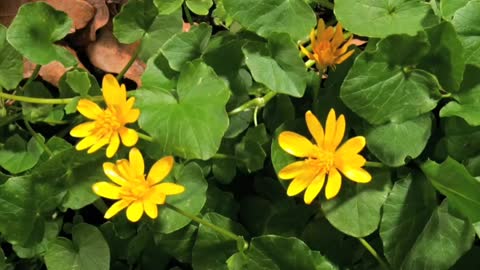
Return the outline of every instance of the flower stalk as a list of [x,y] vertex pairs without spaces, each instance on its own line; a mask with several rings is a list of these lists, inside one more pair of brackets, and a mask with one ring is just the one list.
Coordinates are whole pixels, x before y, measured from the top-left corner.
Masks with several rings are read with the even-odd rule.
[[367,250],[377,261],[384,270],[389,270],[391,269],[389,265],[383,260],[375,250],[364,238],[360,237],[356,239],[360,240],[359,241]]
[[227,113],[229,114],[227,115],[232,115],[240,113],[249,110],[253,108],[260,107],[260,108],[265,106],[277,93],[272,91],[271,91],[264,95],[265,96],[255,98],[250,100],[236,108]]

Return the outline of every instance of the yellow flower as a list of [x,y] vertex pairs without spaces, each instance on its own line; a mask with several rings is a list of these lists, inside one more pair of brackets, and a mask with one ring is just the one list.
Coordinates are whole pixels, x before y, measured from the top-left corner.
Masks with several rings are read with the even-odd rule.
[[323,19],[319,19],[318,23],[317,30],[313,29],[310,34],[310,40],[313,54],[304,47],[300,45],[301,51],[311,60],[315,61],[317,68],[323,72],[326,71],[327,67],[333,67],[337,64],[340,64],[353,54],[354,50],[347,51],[348,47],[353,44],[352,41],[353,35],[345,42],[342,26],[339,22],[334,29],[332,26],[326,27]]
[[154,164],[145,179],[144,168],[144,162],[141,152],[136,148],[132,148],[129,153],[129,160],[124,159],[116,161],[116,164],[106,161],[103,165],[104,172],[109,179],[118,185],[107,182],[98,182],[93,185],[93,191],[98,195],[109,199],[118,200],[106,212],[104,217],[108,219],[127,207],[126,216],[131,222],[136,222],[140,219],[144,212],[153,219],[158,216],[158,209],[157,205],[161,205],[165,203],[167,195],[181,194],[185,190],[183,186],[173,183],[160,183],[170,172],[174,164],[174,160],[172,156],[165,157],[159,160]]
[[366,141],[363,136],[357,136],[346,141],[343,145],[338,148],[343,138],[345,130],[345,119],[342,114],[336,119],[335,111],[331,109],[327,118],[325,131],[315,115],[308,110],[305,117],[308,128],[316,143],[314,144],[306,138],[296,133],[288,131],[282,132],[279,136],[279,144],[281,148],[290,154],[305,159],[301,161],[297,161],[286,166],[278,174],[280,179],[293,179],[287,190],[287,196],[294,196],[306,189],[304,196],[304,200],[306,204],[310,204],[319,193],[324,185],[325,179],[328,175],[325,194],[327,199],[330,199],[337,195],[341,186],[341,176],[340,172],[349,179],[355,182],[362,183],[368,183],[371,179],[371,175],[361,167],[365,165],[366,161],[359,153],[364,148]]
[[109,74],[104,76],[102,84],[103,92],[103,96],[107,107],[104,111],[95,103],[86,99],[82,99],[78,102],[77,109],[84,116],[92,121],[83,123],[73,128],[70,132],[71,137],[84,138],[76,146],[76,150],[83,150],[89,148],[87,152],[92,153],[104,146],[108,144],[106,154],[109,158],[113,156],[119,148],[120,142],[120,137],[123,144],[128,147],[135,145],[138,140],[138,135],[135,130],[125,127],[126,124],[135,122],[139,117],[141,111],[132,108],[135,101],[134,96],[126,100],[126,89],[123,83],[121,87],[113,75]]

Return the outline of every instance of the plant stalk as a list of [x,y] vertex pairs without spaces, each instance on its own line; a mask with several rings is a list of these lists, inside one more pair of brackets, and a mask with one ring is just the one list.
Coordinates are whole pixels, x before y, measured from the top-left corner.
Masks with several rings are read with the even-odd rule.
[[381,258],[375,250],[364,238],[360,237],[358,238],[357,238],[360,242],[369,252],[372,256],[376,259],[383,269],[388,270],[390,270],[390,266]]
[[263,107],[278,93],[271,91],[270,91],[262,97],[258,97],[250,100],[236,108],[227,113],[229,114],[227,115],[232,115],[240,113],[244,111],[246,111],[256,107]]

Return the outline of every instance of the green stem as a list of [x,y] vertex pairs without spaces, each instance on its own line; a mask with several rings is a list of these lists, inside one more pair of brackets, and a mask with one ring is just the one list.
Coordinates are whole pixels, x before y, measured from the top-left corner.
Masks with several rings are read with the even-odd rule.
[[165,206],[178,213],[198,223],[210,228],[211,229],[223,235],[236,241],[237,241],[237,246],[241,252],[248,248],[248,243],[244,240],[243,236],[240,236],[233,233],[225,229],[207,221],[201,218],[186,212],[185,211],[170,204],[166,203]]
[[258,105],[257,107],[255,107],[253,115],[254,126],[257,127],[258,125],[258,121],[257,116],[258,118],[258,112],[260,108]]
[[121,81],[123,77],[128,70],[137,58],[138,55],[140,51],[141,45],[142,44],[138,45],[135,51],[131,57],[129,61],[126,65],[116,77],[117,81]]
[[182,6],[183,6],[183,9],[188,22],[189,22],[191,26],[193,26],[193,22],[194,24],[190,11],[185,3],[185,1]]
[[384,168],[385,166],[385,165],[379,162],[367,161],[365,165],[367,167],[380,168]]
[[252,108],[259,107],[263,107],[278,93],[271,91],[270,91],[262,97],[258,97],[250,100],[236,108],[227,113],[229,114],[227,115],[232,115],[240,113],[244,111],[246,111]]
[[38,75],[40,70],[42,66],[38,64],[37,64],[34,69],[31,76],[29,78],[23,86],[23,88],[24,88],[30,84],[33,80],[35,80]]
[[388,270],[390,269],[390,266],[382,259],[371,245],[363,238],[359,237],[360,238],[357,238],[360,242],[369,252],[372,256],[376,259],[383,269]]
[[327,0],[317,0],[316,3],[317,3],[321,6],[328,9],[333,10],[334,8],[334,4],[330,2]]
[[98,209],[102,214],[106,214],[104,213],[106,212],[108,208],[104,201],[102,201],[104,200],[100,198],[98,199],[97,200],[93,202],[94,207]]
[[9,115],[0,118],[0,127],[4,126],[8,124],[22,118],[22,114],[20,113],[16,113],[18,114]]
[[149,142],[153,142],[153,138],[151,136],[141,133],[137,131],[137,133],[140,139],[142,139]]
[[313,60],[307,60],[307,62],[305,62],[305,66],[307,69],[313,66],[316,62]]
[[29,132],[41,146],[44,150],[50,157],[53,156],[53,152],[51,150],[45,143],[39,135],[32,128],[27,120],[24,120],[24,121],[26,128]]
[[212,159],[230,159],[242,162],[244,161],[234,156],[220,153],[218,153],[213,156],[212,155]]
[[[76,98],[37,98],[33,97],[21,96],[9,94],[2,92],[0,92],[0,98],[4,98],[18,101],[22,102],[38,104],[56,105],[57,104],[68,104],[74,100]],[[96,96],[88,98],[93,101],[99,101],[103,99],[103,97],[99,96]]]

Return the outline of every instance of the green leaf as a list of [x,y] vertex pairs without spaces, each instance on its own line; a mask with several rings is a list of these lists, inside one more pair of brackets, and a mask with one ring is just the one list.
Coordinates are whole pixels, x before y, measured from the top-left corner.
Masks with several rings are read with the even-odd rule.
[[297,46],[287,34],[276,34],[271,36],[267,44],[256,42],[249,42],[243,48],[246,64],[250,70],[255,81],[264,84],[268,88],[276,92],[290,95],[295,97],[299,97],[303,96],[305,90],[307,78],[307,73],[304,64],[298,54]]
[[[226,262],[229,257],[237,251],[237,241],[215,231],[208,227],[201,224],[199,228],[193,251],[193,256],[192,267],[195,269],[228,269]],[[212,213],[208,213],[201,218],[204,220],[240,236],[245,236],[248,234],[245,230],[239,223],[235,222],[228,218],[213,212]],[[213,257],[212,254],[216,254]]]
[[139,56],[141,59],[146,60],[157,53],[158,49],[173,35],[182,31],[182,25],[183,21],[181,15],[181,8],[171,12],[167,15],[163,15],[159,14],[159,10],[154,6],[153,0],[133,0],[124,5],[120,13],[113,19],[114,32],[115,37],[122,43],[129,44],[141,40],[141,46]]
[[225,107],[229,97],[229,91],[224,81],[217,77],[211,68],[199,61],[185,64],[182,68],[175,93],[160,89],[154,90],[147,84],[143,85],[142,91],[136,91],[137,106],[142,112],[139,121],[139,125],[153,136],[162,151],[186,158],[197,158],[206,160],[213,156],[219,148],[222,137],[228,127],[228,118]]
[[71,53],[65,48],[54,44],[54,42],[59,41],[67,35],[72,27],[72,20],[64,13],[55,9],[46,3],[39,2],[22,5],[7,32],[7,39],[12,46],[25,57],[37,64],[45,65],[53,61],[59,61],[65,66],[70,66],[74,65],[78,62]]
[[[17,174],[25,171],[35,166],[39,160],[41,155],[44,150],[41,145],[36,139],[32,137],[28,142],[28,143],[17,134],[13,136],[8,138],[4,145],[0,147],[0,166],[6,170],[13,174]],[[43,137],[39,137],[44,141]]]
[[22,55],[15,50],[6,40],[7,29],[2,25],[0,25],[0,87],[7,89],[13,89],[17,87],[20,82],[23,78],[23,64]]
[[141,78],[142,80],[142,84],[145,88],[146,85],[151,90],[157,90],[161,91],[163,89],[174,89],[177,82],[178,72],[171,69],[166,58],[162,54],[158,54],[157,56],[152,57],[148,60],[146,69]]
[[[192,162],[188,164],[175,173],[175,182],[185,187],[185,191],[181,194],[167,197],[167,203],[175,206],[191,214],[196,215],[200,212],[204,205],[206,200],[206,192],[208,186],[200,168],[197,164]],[[190,219],[168,208],[165,207],[160,210],[159,217],[155,220],[154,227],[155,232],[166,233],[170,233],[180,229],[188,225],[191,221]]]
[[370,127],[366,133],[367,146],[370,151],[383,163],[389,166],[394,167],[402,166],[408,161],[407,159],[413,159],[419,156],[425,147],[431,134],[432,123],[431,114],[425,114],[419,117],[400,123],[388,123],[380,126]]
[[81,223],[73,226],[72,237],[72,241],[62,237],[57,238],[57,240],[51,243],[45,255],[45,263],[48,269],[55,270],[108,270],[110,267],[110,254],[109,247],[102,234],[96,227],[85,223]]
[[400,269],[403,261],[421,233],[431,216],[437,206],[435,190],[431,185],[421,174],[416,173],[396,182],[383,207],[383,214],[379,231],[383,244],[383,248],[385,256],[394,269]]
[[86,96],[92,86],[90,82],[90,80],[89,73],[84,71],[78,70],[74,70],[66,73],[66,78],[65,80],[68,85],[73,91],[77,93],[81,96]]
[[[53,106],[48,104],[44,105],[22,102],[22,112],[25,120],[32,122],[36,122],[45,121],[49,115],[53,110]],[[23,88],[24,96],[39,98],[52,98],[50,92],[43,83],[37,81],[33,81],[25,87]]]
[[170,14],[179,9],[180,8],[184,1],[182,0],[154,0],[155,7],[156,6],[157,6],[159,14]]
[[247,29],[254,32],[263,37],[268,37],[276,33],[288,33],[295,41],[305,38],[315,26],[316,21],[314,11],[302,0],[265,0],[261,1],[253,0],[244,0],[240,1],[232,0],[223,0],[223,4],[225,9],[229,15]]
[[285,122],[293,120],[295,117],[295,110],[294,106],[291,101],[290,97],[283,95],[276,95],[272,100],[268,102],[263,111],[263,118],[265,122],[266,127],[272,132],[276,130],[279,126]]
[[444,162],[439,164],[432,161],[425,162],[421,167],[426,176],[432,183],[434,187],[448,198],[450,206],[459,211],[473,223],[480,221],[480,182],[468,173],[465,167],[456,161],[448,157]]
[[214,159],[213,161],[212,168],[212,172],[216,180],[218,180],[220,183],[227,184],[231,183],[236,174],[236,161],[233,159]]
[[269,141],[268,135],[266,133],[265,126],[262,124],[258,126],[248,129],[247,133],[242,139],[242,141],[235,146],[235,157],[242,161],[239,165],[244,166],[249,173],[262,169],[263,167],[266,156],[266,154],[262,146]]
[[[67,72],[61,77],[58,85],[59,91],[59,97],[64,98],[79,98],[79,93],[81,97],[90,96],[97,96],[102,95],[101,89],[95,77],[87,71],[80,69],[75,69]],[[74,106],[70,104],[65,107],[71,106],[74,113],[76,110],[76,101]],[[65,109],[66,113],[70,112],[70,109]]]
[[172,69],[180,71],[185,63],[189,61],[192,61],[200,57],[205,52],[213,29],[208,24],[203,23],[198,26],[193,26],[189,32],[184,32],[176,34],[163,44],[161,51],[168,61]]
[[441,0],[440,3],[440,7],[441,13],[443,18],[450,21],[456,11],[467,4],[470,0]]
[[410,66],[415,65],[420,62],[422,58],[426,56],[429,52],[431,48],[431,44],[430,44],[426,34],[420,31],[416,36],[402,35],[393,35],[386,38],[377,43],[377,53],[381,54],[387,62],[391,65],[406,67]]
[[406,257],[401,269],[415,270],[418,269],[433,269],[444,270],[448,269],[465,253],[471,248],[475,236],[472,226],[467,222],[450,215],[448,211],[448,205],[445,200],[436,210],[433,214],[415,243]]
[[211,0],[186,0],[186,4],[188,8],[196,14],[201,15],[208,15],[209,11],[213,4],[213,1]]
[[14,245],[13,248],[17,256],[21,258],[32,258],[40,256],[43,256],[48,248],[49,243],[54,240],[55,240],[61,230],[62,220],[58,220],[54,221],[45,221],[45,230],[41,241],[37,244],[27,248],[20,245]]
[[[382,44],[391,44],[392,40],[396,40],[395,35],[381,41],[378,45],[376,52],[364,52],[358,56],[356,60],[341,87],[340,96],[344,103],[352,110],[370,123],[376,125],[383,124],[389,122],[400,123],[406,120],[416,117],[433,109],[436,105],[439,98],[439,89],[441,88],[436,79],[432,74],[418,69],[408,69],[401,66],[396,63],[390,63],[385,56],[397,54],[395,47],[389,46],[385,46]],[[397,45],[403,49],[405,43],[411,44],[409,50],[413,52],[417,50],[415,43],[410,43],[409,38],[404,35],[404,43]],[[401,52],[408,52],[404,48]]]
[[232,193],[223,191],[218,187],[211,182],[210,183],[207,192],[207,200],[205,205],[203,209],[202,208],[202,213],[214,212],[223,216],[231,218],[236,218],[238,214],[239,206],[237,201],[234,197]]
[[[372,177],[371,183],[362,184],[356,183],[343,178],[343,186],[339,194],[335,199],[325,201],[321,203],[321,207],[328,221],[339,230],[348,235],[355,237],[363,237],[369,235],[377,229],[380,221],[381,213],[381,208],[386,199],[391,188],[390,173],[384,170],[370,170]],[[319,196],[323,196],[323,192]]]
[[228,269],[233,270],[240,270],[244,269],[255,270],[267,269],[286,270],[306,270],[335,269],[329,262],[316,251],[312,251],[304,242],[296,238],[271,235],[266,235],[252,238],[249,249],[243,253],[237,253],[228,259]]
[[197,227],[193,225],[189,225],[174,232],[166,234],[160,233],[156,233],[154,236],[155,241],[160,247],[163,251],[172,256],[177,260],[184,263],[191,263],[192,259],[192,251],[196,237]]
[[472,0],[463,7],[457,10],[452,21],[452,23],[459,36],[459,38],[462,43],[465,50],[465,60],[466,64],[471,64],[480,67],[480,50],[477,49],[480,47],[480,16],[477,15],[480,13],[480,0]]
[[0,248],[0,269],[6,269],[7,265],[5,256],[2,248]]
[[465,69],[465,60],[463,47],[452,25],[448,22],[444,22],[426,30],[431,48],[423,59],[418,67],[434,74],[438,79],[443,88],[450,92],[457,91],[463,78],[463,74]]
[[56,179],[51,179],[47,178],[37,179],[31,176],[22,176],[20,177],[12,177],[0,187],[0,232],[7,241],[14,245],[20,245],[24,247],[30,247],[38,243],[42,240],[44,234],[46,217],[50,217],[60,203],[65,193]]
[[[376,37],[385,37],[394,34],[404,34],[413,35],[422,30],[424,26],[432,20],[433,15],[429,4],[421,0],[401,0],[389,1],[363,0],[335,0],[334,12],[337,18],[345,28],[354,33],[361,36]],[[365,22],[365,18],[368,18],[368,23]]]

